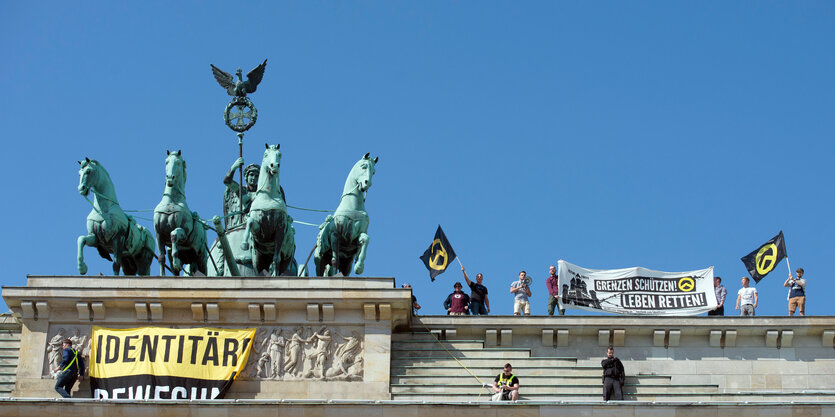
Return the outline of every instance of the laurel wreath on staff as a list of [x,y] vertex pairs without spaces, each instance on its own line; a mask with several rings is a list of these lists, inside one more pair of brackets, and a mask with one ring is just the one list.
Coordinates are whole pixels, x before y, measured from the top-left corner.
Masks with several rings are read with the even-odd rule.
[[[247,130],[256,123],[258,113],[257,109],[248,97],[236,97],[226,105],[224,112],[224,120],[229,128],[237,132],[242,132]],[[250,121],[244,125],[233,124],[231,117],[231,109],[236,106],[242,107],[245,106],[251,109],[250,116]],[[244,113],[239,113],[240,118]]]

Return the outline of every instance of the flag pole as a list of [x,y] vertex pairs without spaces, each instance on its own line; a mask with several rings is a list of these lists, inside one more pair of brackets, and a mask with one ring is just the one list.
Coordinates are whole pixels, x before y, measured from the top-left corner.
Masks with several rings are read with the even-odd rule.
[[787,255],[786,257],[787,265],[789,271],[790,277],[792,274],[792,268],[791,270],[789,259]]
[[456,259],[461,267],[462,269],[463,267],[463,265],[460,260],[460,256],[457,256],[457,253],[456,255]]

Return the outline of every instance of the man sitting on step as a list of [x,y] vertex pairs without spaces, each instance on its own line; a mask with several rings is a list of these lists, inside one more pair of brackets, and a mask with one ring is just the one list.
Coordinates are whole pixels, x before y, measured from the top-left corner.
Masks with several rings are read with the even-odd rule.
[[498,374],[492,387],[495,393],[502,393],[501,398],[502,401],[517,401],[519,394],[519,381],[517,377],[512,374],[512,367],[510,363],[504,365],[503,373]]

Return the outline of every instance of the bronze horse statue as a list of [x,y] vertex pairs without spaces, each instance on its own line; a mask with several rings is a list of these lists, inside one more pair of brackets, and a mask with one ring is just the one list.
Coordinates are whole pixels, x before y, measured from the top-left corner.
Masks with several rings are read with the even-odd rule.
[[353,269],[355,274],[362,274],[369,240],[367,232],[369,224],[369,217],[365,209],[365,194],[371,186],[371,182],[379,156],[371,160],[370,153],[366,153],[352,168],[345,183],[339,205],[332,216],[328,216],[325,222],[320,227],[314,254],[314,260],[317,276],[335,276],[338,272],[345,276],[349,276],[354,261]]
[[87,158],[79,162],[80,166],[79,174],[80,180],[78,188],[79,193],[86,198],[91,191],[94,195],[93,208],[87,217],[87,235],[78,236],[78,269],[80,274],[85,275],[88,269],[83,257],[83,246],[91,246],[96,248],[102,257],[112,261],[114,275],[119,275],[121,269],[127,275],[150,275],[150,268],[154,257],[155,245],[153,237],[146,228],[138,224],[132,217],[125,214],[119,205],[113,184],[108,173],[98,161]]
[[167,152],[165,164],[166,183],[162,199],[154,210],[154,225],[159,251],[160,275],[165,275],[165,262],[166,248],[171,247],[168,256],[173,274],[178,276],[184,264],[189,264],[188,272],[193,275],[199,272],[202,276],[207,274],[207,242],[206,231],[197,213],[190,210],[186,202],[185,189],[186,177],[186,164],[181,151]]
[[271,145],[265,144],[266,149],[263,158],[258,179],[258,187],[252,200],[240,246],[243,251],[251,250],[252,264],[255,274],[262,274],[266,271],[270,271],[273,275],[278,276],[288,269],[294,261],[295,247],[294,235],[295,231],[292,226],[292,219],[288,216],[286,204],[282,196],[279,181],[279,175],[281,155],[279,149],[280,145]]

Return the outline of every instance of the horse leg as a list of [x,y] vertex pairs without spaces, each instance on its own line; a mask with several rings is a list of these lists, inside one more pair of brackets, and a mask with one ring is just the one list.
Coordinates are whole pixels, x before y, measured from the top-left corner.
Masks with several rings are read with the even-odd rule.
[[285,235],[287,231],[286,223],[282,220],[278,220],[278,224],[275,226],[274,235],[274,247],[272,263],[274,272],[274,276],[280,276],[284,270],[281,267],[282,253],[281,253],[283,246]]
[[256,224],[251,221],[250,215],[246,217],[246,224],[244,228],[244,233],[242,237],[240,247],[242,251],[246,251],[250,249],[250,239],[251,233],[250,228]]
[[192,269],[201,272],[204,276],[208,276],[208,253],[207,246],[205,240],[199,242],[195,242],[195,250],[197,253],[197,261],[192,264]]
[[315,276],[323,276],[327,264],[329,264],[330,260],[328,256],[330,245],[329,239],[331,223],[327,221],[321,226],[314,251]]
[[331,244],[331,258],[330,262],[326,271],[326,276],[335,276],[339,271],[338,264],[340,252],[339,249],[339,239],[337,233],[337,228],[334,223],[334,227],[330,236]]
[[172,269],[174,274],[178,277],[183,265],[180,256],[180,250],[179,246],[185,239],[185,234],[184,230],[180,226],[172,231],[170,236],[171,240]]
[[78,270],[81,275],[85,275],[87,273],[88,269],[83,257],[83,250],[84,246],[94,246],[96,241],[95,235],[91,233],[92,234],[79,236],[77,241],[78,247],[77,255],[78,265]]
[[255,243],[255,236],[260,234],[260,230],[261,228],[258,222],[251,214],[248,218],[244,236],[242,238],[241,246],[242,250],[250,250],[253,268],[255,275],[262,275],[262,270],[269,268],[265,263],[265,256],[261,255]]
[[354,256],[350,256],[346,255],[346,257],[339,259],[339,271],[342,275],[342,276],[346,277],[350,276],[354,259]]
[[153,243],[154,241],[152,236],[148,233],[146,240],[146,246],[141,250],[141,254],[136,257],[140,260],[141,264],[138,264],[138,270],[137,274],[143,276],[149,276],[151,273],[151,267],[155,258]]
[[364,263],[366,256],[366,251],[368,246],[369,240],[369,236],[365,233],[361,233],[359,237],[359,241],[360,247],[356,262],[354,266],[354,273],[359,276],[364,270]]
[[158,261],[160,265],[160,276],[165,276],[165,263],[166,247],[162,237],[163,235],[158,228],[156,231],[157,238],[157,242],[159,246],[159,252]]
[[114,255],[113,258],[113,272],[114,276],[120,275],[121,266],[122,258],[122,236],[118,235],[114,237],[113,242]]
[[315,271],[316,276],[322,276],[325,267],[324,262],[323,255],[320,251],[320,246],[317,245],[314,251],[314,256],[313,254]]

